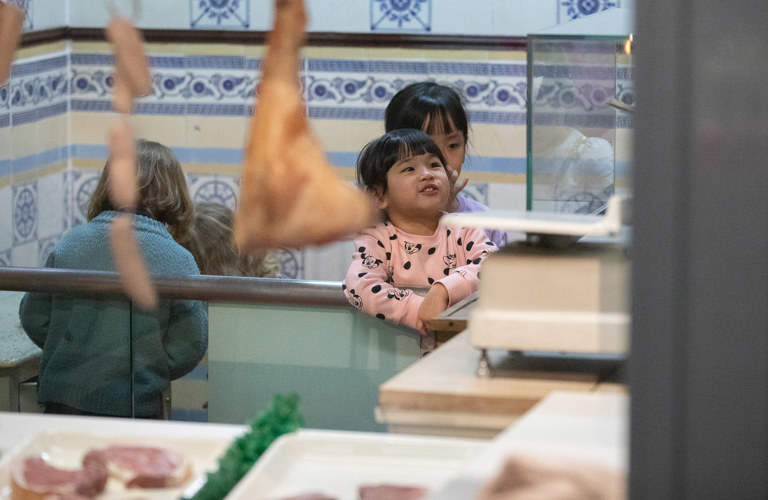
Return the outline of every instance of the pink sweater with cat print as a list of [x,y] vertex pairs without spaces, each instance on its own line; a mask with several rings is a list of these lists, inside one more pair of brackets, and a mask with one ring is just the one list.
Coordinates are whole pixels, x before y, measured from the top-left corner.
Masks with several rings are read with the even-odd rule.
[[355,253],[343,284],[344,293],[351,304],[356,308],[378,318],[417,328],[417,313],[424,298],[405,287],[428,287],[439,281],[447,289],[450,306],[465,298],[478,289],[480,264],[487,254],[496,250],[496,245],[490,241],[484,230],[475,228],[452,228],[439,226],[433,235],[426,236],[409,234],[386,222],[364,231],[355,238]]

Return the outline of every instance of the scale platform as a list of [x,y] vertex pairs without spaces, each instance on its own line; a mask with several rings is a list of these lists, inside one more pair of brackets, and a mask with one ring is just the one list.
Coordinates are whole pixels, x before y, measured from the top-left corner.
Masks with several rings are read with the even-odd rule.
[[442,224],[524,231],[529,235],[527,240],[510,243],[486,258],[481,266],[481,278],[477,301],[469,317],[468,327],[471,344],[480,349],[498,348],[513,351],[541,351],[570,353],[624,355],[628,352],[630,319],[628,290],[629,280],[628,236],[621,222],[621,200],[615,196],[609,202],[605,215],[586,215],[534,212],[491,212],[450,214],[443,217]]

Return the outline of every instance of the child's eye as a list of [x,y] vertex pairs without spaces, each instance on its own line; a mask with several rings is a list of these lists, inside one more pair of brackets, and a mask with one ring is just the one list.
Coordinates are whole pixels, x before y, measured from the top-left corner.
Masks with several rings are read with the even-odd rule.
[[448,147],[450,150],[454,150],[459,148],[461,145],[458,143],[451,143],[453,144],[449,144]]
[[439,162],[434,162],[429,165],[429,167],[435,169],[433,168],[442,169],[443,167],[443,165]]

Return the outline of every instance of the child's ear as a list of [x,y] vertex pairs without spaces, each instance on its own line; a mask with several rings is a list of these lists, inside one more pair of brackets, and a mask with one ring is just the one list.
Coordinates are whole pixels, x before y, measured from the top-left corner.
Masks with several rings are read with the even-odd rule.
[[385,197],[381,196],[379,196],[378,198],[377,196],[379,210],[384,210],[388,207],[388,203]]
[[380,210],[385,210],[388,204],[386,198],[383,193],[383,190],[379,188],[375,189],[368,189],[368,193],[376,202],[377,208]]

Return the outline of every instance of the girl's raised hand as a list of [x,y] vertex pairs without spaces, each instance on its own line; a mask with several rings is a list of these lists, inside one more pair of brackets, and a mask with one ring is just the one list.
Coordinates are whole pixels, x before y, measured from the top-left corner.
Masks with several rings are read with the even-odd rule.
[[451,182],[452,187],[451,192],[451,201],[455,200],[459,192],[461,192],[465,188],[470,179],[466,178],[459,179],[459,172],[447,165],[447,168]]

